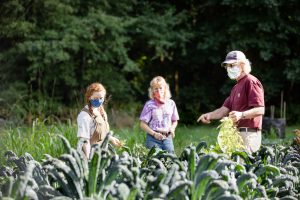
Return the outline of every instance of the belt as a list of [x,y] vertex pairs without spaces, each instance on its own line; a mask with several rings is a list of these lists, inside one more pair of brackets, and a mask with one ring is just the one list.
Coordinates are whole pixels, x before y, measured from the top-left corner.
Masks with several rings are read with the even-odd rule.
[[243,128],[238,128],[239,132],[257,132],[259,129],[258,128],[254,128],[242,127]]
[[163,133],[164,132],[155,131],[167,137],[171,134],[171,132]]

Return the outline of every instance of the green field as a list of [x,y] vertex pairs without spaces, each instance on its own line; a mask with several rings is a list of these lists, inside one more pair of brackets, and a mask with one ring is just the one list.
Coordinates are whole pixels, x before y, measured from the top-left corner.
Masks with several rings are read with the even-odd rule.
[[[47,125],[43,122],[35,121],[31,127],[6,128],[1,133],[0,198],[21,199],[44,199],[56,198],[61,199],[83,199],[87,197],[91,199],[215,199],[277,199],[282,198],[295,200],[300,198],[299,187],[299,169],[300,163],[299,146],[290,145],[293,137],[292,130],[299,126],[287,126],[285,139],[277,139],[273,131],[267,136],[263,135],[263,145],[260,150],[250,155],[246,152],[238,151],[231,154],[222,153],[216,144],[217,132],[216,126],[179,126],[174,141],[175,149],[177,156],[154,148],[149,151],[144,146],[145,134],[139,127],[137,123],[133,128],[114,129],[115,136],[124,141],[127,146],[117,150],[108,145],[107,138],[101,147],[97,146],[93,149],[93,154],[90,160],[86,159],[81,151],[76,151],[77,140],[76,135],[76,124],[63,124]],[[12,150],[8,153],[4,159],[5,150]],[[208,145],[208,149],[203,142],[204,140]],[[65,139],[61,138],[58,134],[63,135]]]
[[[26,152],[30,153],[36,160],[40,161],[44,158],[44,154],[49,154],[53,156],[58,156],[64,153],[63,145],[57,134],[60,134],[64,136],[69,140],[72,147],[76,147],[77,142],[76,131],[77,129],[76,124],[67,123],[67,124],[58,123],[53,125],[46,125],[42,122],[36,120],[31,127],[7,127],[1,131],[1,142],[0,140],[1,147],[0,151],[1,155],[1,165],[5,159],[3,157],[5,150],[12,150],[18,155],[22,155]],[[174,142],[175,151],[177,155],[187,146],[191,144],[197,145],[199,142],[204,141],[209,145],[215,145],[218,132],[216,125],[212,126],[200,124],[197,126],[179,126],[176,130],[176,134]],[[146,134],[140,129],[137,123],[133,128],[113,129],[115,136],[124,141],[128,147],[134,151],[145,151],[144,143],[145,143]],[[263,135],[263,144],[286,143],[291,142],[294,136],[292,131],[300,126],[294,125],[296,126],[290,126],[286,128],[286,139],[278,139],[274,133],[270,135]]]
[[[176,130],[176,135],[174,141],[175,152],[178,154],[180,152],[187,146],[191,144],[195,145],[202,141],[206,141],[208,145],[213,145],[216,143],[218,132],[217,125],[213,126],[207,125],[202,125],[197,126],[179,126]],[[129,146],[132,146],[132,143],[136,142],[144,144],[146,138],[146,134],[137,126],[132,129],[128,129],[130,128],[115,131],[115,134],[119,136],[120,139],[125,140]],[[263,137],[263,144],[274,144],[281,143],[279,144],[287,143],[291,142],[292,138],[294,137],[293,130],[300,127],[300,125],[294,125],[286,127],[286,135],[285,139],[280,139],[276,136],[274,132],[273,132],[268,135],[264,134]]]

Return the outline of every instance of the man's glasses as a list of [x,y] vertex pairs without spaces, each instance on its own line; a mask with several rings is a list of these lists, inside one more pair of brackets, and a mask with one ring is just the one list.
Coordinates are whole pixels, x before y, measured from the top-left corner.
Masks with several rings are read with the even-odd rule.
[[223,67],[228,68],[228,67],[231,68],[238,65],[238,63],[226,63],[228,64],[223,64]]

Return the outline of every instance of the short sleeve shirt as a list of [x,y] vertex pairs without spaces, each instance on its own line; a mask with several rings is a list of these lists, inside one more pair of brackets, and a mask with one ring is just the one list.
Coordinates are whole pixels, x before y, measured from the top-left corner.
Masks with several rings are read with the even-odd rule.
[[[109,125],[107,119],[107,115],[105,111],[103,109],[102,114],[105,116],[100,115],[94,118],[91,117],[88,112],[82,111],[80,112],[77,117],[77,124],[78,128],[77,133],[77,137],[81,137],[83,138],[90,139],[94,133],[96,129],[97,125],[96,126],[96,121],[98,125],[97,132],[103,137],[105,137],[109,131]],[[88,109],[88,106],[85,106],[86,109]]]
[[[259,80],[257,78],[250,74],[248,74],[238,81],[236,85],[232,88],[230,96],[227,98],[223,104],[223,106],[227,107],[230,111],[237,111],[242,112],[250,109],[256,107],[263,107],[265,106],[264,99],[264,92],[263,87]],[[256,128],[261,129],[262,123],[262,116],[260,116],[250,119],[240,119],[237,125],[239,127],[245,127]]]
[[171,128],[172,122],[179,120],[179,117],[177,109],[175,102],[171,99],[169,99],[163,104],[158,104],[153,100],[152,99],[148,101],[145,104],[140,116],[140,120],[143,121],[148,124],[151,129],[154,130],[163,130],[167,131]]
[[[93,119],[92,118],[87,112],[83,111],[82,111],[78,114],[77,119],[77,124],[78,128],[77,133],[77,137],[81,137],[83,138],[90,139],[95,130],[96,126]],[[85,107],[88,108],[88,106]]]

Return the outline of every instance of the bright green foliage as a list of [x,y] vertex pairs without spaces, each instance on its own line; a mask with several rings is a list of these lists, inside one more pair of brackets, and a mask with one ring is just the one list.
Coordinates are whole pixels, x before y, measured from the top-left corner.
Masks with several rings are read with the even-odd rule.
[[75,137],[76,133],[76,127],[70,124],[63,124],[59,123],[48,126],[45,124],[48,122],[36,119],[30,127],[24,127],[12,128],[2,130],[1,135],[1,145],[0,149],[1,155],[1,162],[3,165],[4,159],[3,155],[5,151],[10,150],[14,151],[18,155],[23,155],[28,151],[37,161],[41,161],[44,157],[44,154],[48,154],[54,156],[58,156],[64,153],[63,145],[60,139],[57,135],[58,133],[61,134],[68,139],[72,146],[76,145],[78,139]]
[[222,151],[230,155],[234,152],[236,151],[240,151],[245,149],[242,138],[241,137],[238,132],[238,131],[231,118],[225,117],[219,121],[221,121],[221,123],[218,127],[219,131],[218,138],[218,143]]

